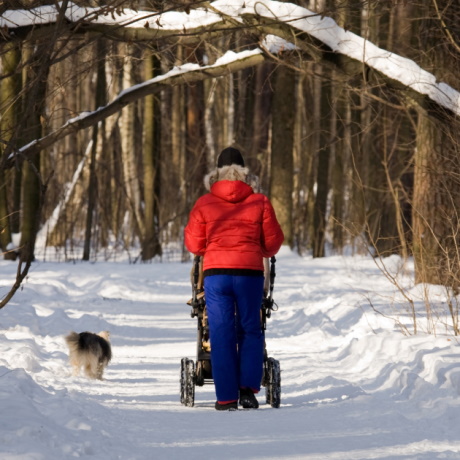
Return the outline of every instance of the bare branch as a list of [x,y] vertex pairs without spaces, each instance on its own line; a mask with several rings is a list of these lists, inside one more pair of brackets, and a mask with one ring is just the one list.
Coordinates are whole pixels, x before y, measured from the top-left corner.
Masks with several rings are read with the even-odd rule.
[[22,147],[8,158],[8,166],[13,167],[16,156],[29,157],[47,148],[57,141],[75,132],[92,126],[97,123],[118,112],[125,106],[146,96],[160,92],[166,87],[190,83],[210,78],[214,78],[226,75],[248,67],[252,67],[266,61],[265,57],[259,50],[253,52],[243,52],[239,54],[233,53],[234,57],[221,64],[217,63],[211,66],[201,67],[197,65],[193,68],[175,69],[166,74],[123,91],[109,104],[99,108],[93,112],[84,113],[77,117],[69,120],[62,127],[51,133]]
[[[236,29],[247,28],[257,35],[274,34],[292,43],[319,62],[326,63],[348,76],[363,79],[368,83],[388,86],[397,91],[427,112],[433,118],[460,117],[460,94],[449,86],[436,80],[435,76],[421,68],[413,61],[380,48],[367,40],[339,27],[332,18],[321,16],[297,5],[282,2],[261,0],[238,1],[232,8],[209,2],[205,7],[183,12],[168,11],[163,13],[127,10],[121,12],[112,7],[92,8],[82,8],[70,2],[64,16],[74,32],[96,32],[117,40],[132,41],[172,40],[177,42],[200,41]],[[11,39],[12,34],[21,34],[20,29],[25,27],[37,29],[55,21],[56,13],[51,5],[41,9],[25,10],[21,13],[8,11],[0,19],[1,38]]]

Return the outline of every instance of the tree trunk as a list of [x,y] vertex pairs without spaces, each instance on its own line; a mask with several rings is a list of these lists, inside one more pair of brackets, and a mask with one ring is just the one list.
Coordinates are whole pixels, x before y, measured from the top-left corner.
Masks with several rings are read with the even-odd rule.
[[413,249],[416,273],[416,282],[445,285],[458,288],[460,284],[460,239],[458,235],[458,230],[460,226],[460,183],[457,173],[460,169],[460,140],[457,128],[449,129],[445,125],[441,126],[422,115],[419,119],[417,129],[417,143],[415,161],[413,212]]
[[272,130],[271,153],[271,166],[270,197],[278,219],[285,235],[284,244],[292,246],[293,242],[292,221],[293,168],[294,148],[295,104],[296,75],[292,69],[285,67],[278,67],[275,72],[274,87],[272,106]]
[[12,239],[11,230],[9,221],[10,217],[7,204],[7,182],[5,178],[5,171],[2,169],[0,169],[0,248],[3,254],[5,260],[16,260],[16,254],[14,250],[10,247]]
[[[86,261],[90,261],[91,244],[94,213],[97,207],[98,186],[97,175],[97,165],[98,137],[104,135],[104,121],[93,127],[92,145],[89,168],[88,200],[87,205],[86,222],[84,248],[82,260]],[[95,109],[106,104],[106,88],[105,59],[107,48],[103,39],[99,39],[96,46],[97,71],[96,76]]]
[[[444,118],[442,122],[427,118],[425,113],[421,113],[418,119],[414,170],[413,227],[413,247],[416,275],[416,282],[439,284],[455,288],[457,294],[460,287],[460,239],[459,235],[460,215],[460,180],[458,174],[460,167],[460,139],[458,118]],[[458,80],[458,68],[459,50],[452,38],[451,31],[455,31],[458,23],[453,12],[453,8],[459,8],[451,2],[441,0],[421,5],[418,15],[421,19],[416,35],[420,42],[420,49],[428,50],[420,57],[426,69],[436,69],[438,78],[448,84],[455,84]]]
[[312,229],[314,198],[313,193],[315,181],[314,176],[315,169],[314,154],[315,149],[313,146],[316,141],[314,130],[313,96],[314,92],[311,85],[312,79],[310,70],[311,64],[305,65],[305,71],[300,77],[297,84],[297,94],[296,98],[297,102],[295,130],[294,180],[293,180],[296,199],[294,201],[295,205],[293,215],[293,225],[294,243],[300,255],[310,249]]
[[333,117],[332,133],[333,141],[332,148],[333,164],[331,170],[332,203],[331,210],[331,223],[332,243],[335,251],[342,253],[345,242],[345,214],[346,180],[346,171],[347,146],[345,138],[346,102],[344,98],[344,92],[336,84],[332,89],[333,94],[334,112],[337,116]]
[[235,75],[235,137],[236,145],[241,148],[244,153],[250,152],[254,125],[253,126],[254,113],[255,95],[256,91],[255,86],[257,69],[251,68],[242,70]]
[[[22,117],[22,132],[24,144],[32,141],[41,137],[43,133],[41,121],[45,119],[46,84],[50,66],[49,59],[52,49],[50,42],[34,46],[28,45],[25,54],[25,62],[29,62],[24,71],[24,80],[25,96],[23,100]],[[41,197],[40,153],[23,163],[22,193],[21,239],[20,243],[21,259],[26,260],[34,259],[35,243],[36,236],[39,229]]]
[[[12,75],[5,78],[0,81],[0,109],[1,113],[0,124],[0,154],[4,149],[4,145],[8,143],[14,135],[14,132],[18,130],[18,118],[19,104],[15,101],[20,91],[21,83],[20,74],[14,74],[20,62],[20,54],[19,50],[15,44],[7,44],[2,57],[2,70],[4,75]],[[11,190],[8,185],[8,178],[12,176],[13,180],[16,173],[8,174],[2,169],[0,169],[0,247],[3,253],[4,259],[14,260],[16,257],[16,252],[7,250],[12,240],[12,220],[19,221],[19,207],[13,206],[9,207],[7,202],[16,203],[11,198]]]
[[187,96],[186,119],[187,128],[186,143],[186,170],[188,186],[189,208],[204,191],[203,178],[207,168],[206,159],[207,159],[204,129],[204,90],[202,82],[197,82],[189,85],[186,89]]
[[[159,165],[158,159],[160,146],[159,135],[160,126],[158,118],[154,116],[158,110],[159,100],[152,95],[146,97],[144,101],[144,133],[143,156],[143,186],[145,227],[141,242],[142,248],[142,260],[146,261],[150,260],[157,255],[161,254],[161,248],[158,238],[158,218],[156,193],[157,169]],[[148,52],[144,60],[145,72],[144,76],[146,80],[153,78],[155,73],[154,58]]]
[[320,129],[316,183],[316,194],[313,219],[314,223],[313,246],[313,257],[325,257],[325,238],[327,222],[327,209],[329,186],[329,167],[331,152],[330,120],[331,116],[331,88],[330,83],[326,82],[320,85],[321,89]]
[[[358,175],[354,169],[355,166],[361,172],[360,138],[358,134],[360,129],[359,121],[359,111],[354,109],[354,104],[359,104],[355,89],[351,89],[341,82],[339,73],[334,70],[331,91],[333,107],[331,131],[331,162],[331,186],[332,192],[331,215],[331,228],[333,249],[341,254],[345,245],[353,239],[353,235],[356,230],[353,220],[357,217],[359,232],[361,232],[364,218],[364,203],[362,197],[362,190],[356,185],[361,182],[352,179]],[[334,6],[337,10],[337,23],[342,27],[356,34],[361,35],[361,26],[362,5],[359,0],[334,0]],[[358,162],[349,161],[354,157]],[[355,214],[355,206],[360,210]]]
[[[171,88],[171,125],[170,129],[171,151],[171,159],[164,158],[163,162],[165,169],[169,171],[167,181],[163,188],[165,191],[165,195],[174,197],[174,199],[165,203],[164,217],[161,222],[171,219],[174,223],[171,227],[169,237],[174,241],[181,240],[184,220],[187,211],[186,166],[186,85],[178,85]],[[177,50],[175,64],[179,65],[183,63],[183,48],[179,46]]]
[[[131,211],[131,217],[135,231],[134,234],[143,235],[145,231],[144,217],[142,212],[140,186],[136,155],[135,130],[135,112],[136,108],[133,103],[122,110],[121,125],[120,129],[121,133],[123,169],[123,179],[126,193]],[[128,44],[125,45],[126,52],[123,73],[123,82],[124,88],[129,88],[135,84],[133,62],[133,57],[131,54],[132,47]],[[125,241],[130,245],[133,241]]]

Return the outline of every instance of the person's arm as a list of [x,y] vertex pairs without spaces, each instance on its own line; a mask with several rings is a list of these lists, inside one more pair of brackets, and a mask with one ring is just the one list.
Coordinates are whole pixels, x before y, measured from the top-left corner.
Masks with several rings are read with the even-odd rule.
[[280,248],[284,240],[284,235],[280,225],[276,217],[275,212],[269,200],[265,196],[264,203],[264,207],[262,227],[261,247],[262,247],[263,256],[268,258],[276,254]]
[[206,248],[206,225],[200,211],[199,212],[198,201],[192,210],[190,214],[188,223],[184,231],[184,240],[186,248],[193,254],[203,256],[205,252]]

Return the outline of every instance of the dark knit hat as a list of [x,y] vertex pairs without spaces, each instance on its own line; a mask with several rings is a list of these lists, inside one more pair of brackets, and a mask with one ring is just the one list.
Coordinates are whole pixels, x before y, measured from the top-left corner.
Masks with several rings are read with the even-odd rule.
[[223,150],[220,154],[217,161],[217,167],[220,168],[226,166],[232,165],[233,164],[238,165],[244,167],[245,165],[243,157],[239,150],[232,147],[228,147]]

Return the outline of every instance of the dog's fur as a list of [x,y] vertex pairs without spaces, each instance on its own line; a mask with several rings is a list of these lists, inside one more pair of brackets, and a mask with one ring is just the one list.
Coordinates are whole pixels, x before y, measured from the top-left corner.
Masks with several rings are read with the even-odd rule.
[[104,370],[112,358],[111,346],[109,340],[110,335],[108,331],[102,331],[97,334],[89,332],[80,332],[82,333],[71,332],[64,338],[69,348],[69,358],[73,371],[73,375],[79,375],[82,366],[85,373],[88,378],[102,380]]

